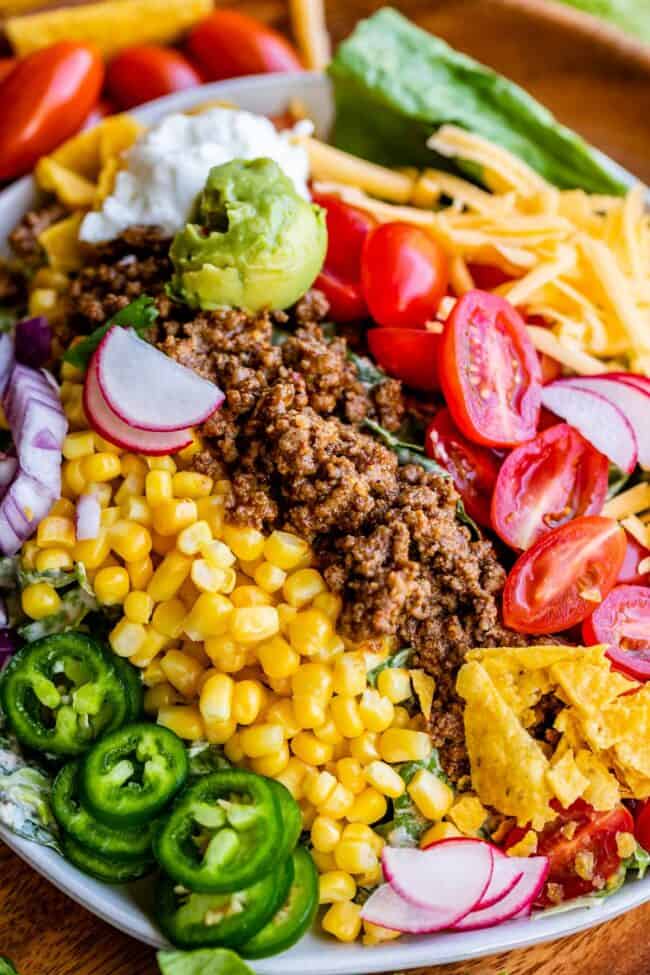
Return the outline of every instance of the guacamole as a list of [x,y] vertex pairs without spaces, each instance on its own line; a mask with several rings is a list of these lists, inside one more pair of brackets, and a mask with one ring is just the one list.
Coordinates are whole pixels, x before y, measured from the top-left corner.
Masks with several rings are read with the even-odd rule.
[[174,238],[170,253],[175,269],[172,285],[173,294],[193,307],[210,310],[220,307],[234,307],[253,312],[266,308],[277,310],[290,306],[310,287],[322,267],[327,245],[327,235],[324,211],[297,194],[292,183],[275,162],[267,158],[250,160],[237,159],[212,169],[204,189],[197,199],[190,221]]

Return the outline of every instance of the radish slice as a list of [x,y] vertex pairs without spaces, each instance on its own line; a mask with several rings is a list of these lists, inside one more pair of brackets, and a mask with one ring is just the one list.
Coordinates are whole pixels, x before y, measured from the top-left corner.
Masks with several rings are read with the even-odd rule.
[[196,425],[206,420],[223,403],[224,395],[216,385],[200,377],[190,369],[178,363],[136,335],[133,331],[113,326],[103,339],[97,351],[97,377],[102,394],[109,407],[124,423],[141,430],[161,432],[175,431]]
[[368,899],[362,909],[361,918],[372,923],[393,930],[411,934],[426,934],[447,929],[459,921],[466,913],[458,906],[449,905],[435,910],[418,907],[402,898],[390,884],[382,884]]
[[463,915],[475,909],[485,894],[492,877],[494,861],[491,845],[483,842],[467,841],[460,839],[439,842],[425,850],[385,846],[382,856],[382,865],[386,879],[397,893],[410,904],[429,910],[458,910]]
[[473,913],[491,907],[506,896],[515,886],[523,876],[518,859],[502,855],[498,857],[495,853],[493,874],[487,889]]
[[8,333],[2,333],[0,336],[0,397],[4,396],[11,377],[15,362],[15,350],[13,341]]
[[599,394],[606,398],[624,414],[634,430],[638,447],[638,462],[645,468],[650,468],[650,389],[646,391],[640,386],[604,374],[600,376],[583,376],[566,380],[566,385],[570,385],[574,388],[585,389]]
[[650,394],[650,378],[639,374],[623,372],[614,372],[605,374],[607,378],[612,379],[637,387]]
[[513,858],[521,875],[520,879],[503,898],[486,908],[476,910],[467,915],[453,925],[453,931],[469,931],[490,927],[523,914],[528,914],[545,881],[549,867],[548,857],[531,857],[529,858]]
[[99,536],[101,523],[101,507],[97,497],[93,494],[82,494],[79,498],[76,509],[76,536],[77,540],[90,540],[95,539]]
[[83,402],[85,412],[92,425],[102,437],[114,444],[130,451],[154,456],[165,455],[177,452],[192,442],[192,433],[189,429],[165,433],[159,432],[147,432],[133,428],[120,419],[110,408],[103,396],[97,378],[97,356],[93,356],[86,375]]
[[599,393],[573,385],[573,380],[558,380],[542,388],[542,404],[552,412],[563,418],[583,435],[592,445],[626,473],[631,473],[636,465],[638,457],[638,446],[633,427],[619,407]]

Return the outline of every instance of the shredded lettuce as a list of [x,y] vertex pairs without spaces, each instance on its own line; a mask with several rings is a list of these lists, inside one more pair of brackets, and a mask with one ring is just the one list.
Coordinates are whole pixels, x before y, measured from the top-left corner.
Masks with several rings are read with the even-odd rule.
[[393,655],[388,657],[378,665],[367,672],[367,683],[373,687],[376,687],[378,677],[381,672],[390,668],[400,668],[409,666],[413,653],[413,647],[405,648]]
[[19,974],[10,960],[5,956],[0,956],[0,975],[19,975]]
[[189,773],[191,777],[203,775],[233,767],[225,756],[221,747],[201,740],[191,743],[187,750],[189,762]]
[[[380,824],[374,828],[386,839],[388,845],[402,847],[417,847],[422,836],[431,825],[430,821],[425,818],[411,799],[406,790],[402,795],[392,801],[393,818],[388,821]],[[437,750],[434,749],[427,760],[410,762],[395,766],[407,787],[418,771],[426,769],[448,784],[448,780],[441,767]]]
[[41,767],[25,757],[16,739],[7,729],[5,716],[0,711],[0,822],[17,835],[60,852],[58,828],[50,806],[50,796],[53,777]]
[[74,345],[69,347],[63,356],[63,360],[70,363],[80,369],[86,369],[94,352],[107,332],[114,326],[121,326],[134,329],[140,337],[153,326],[159,314],[154,301],[151,297],[143,295],[118,312],[103,325]]
[[157,955],[158,962],[162,975],[253,975],[252,971],[246,963],[235,953],[227,949],[202,949],[188,952],[178,951],[159,951]]
[[27,642],[32,642],[46,636],[65,632],[74,629],[78,629],[85,618],[89,613],[99,611],[100,605],[95,597],[79,586],[76,586],[63,594],[59,610],[55,613],[40,620],[36,620],[25,624],[18,628],[19,635]]

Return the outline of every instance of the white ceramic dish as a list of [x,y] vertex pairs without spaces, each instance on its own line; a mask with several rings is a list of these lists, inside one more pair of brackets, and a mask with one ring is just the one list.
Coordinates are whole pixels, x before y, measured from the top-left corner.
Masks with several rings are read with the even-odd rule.
[[[618,893],[592,907],[507,923],[485,931],[406,938],[378,947],[339,944],[312,933],[288,953],[255,963],[252,967],[261,975],[351,975],[403,971],[424,966],[465,960],[527,946],[584,930],[622,913],[650,899],[650,880],[628,882]],[[52,851],[17,837],[0,826],[0,838],[23,859],[66,894],[99,917],[137,939],[156,948],[165,942],[151,919],[151,884],[145,880],[128,887],[107,886],[86,876]],[[307,106],[319,132],[326,133],[331,121],[332,105],[328,82],[319,74],[263,76],[213,84],[160,99],[133,113],[145,123],[150,123],[175,110],[183,110],[203,101],[216,98],[232,101],[238,106],[258,113],[271,114],[283,112],[290,97],[299,96]],[[6,234],[35,200],[35,187],[28,176],[0,194],[0,251],[6,244]],[[612,163],[612,168],[630,182],[630,176]]]

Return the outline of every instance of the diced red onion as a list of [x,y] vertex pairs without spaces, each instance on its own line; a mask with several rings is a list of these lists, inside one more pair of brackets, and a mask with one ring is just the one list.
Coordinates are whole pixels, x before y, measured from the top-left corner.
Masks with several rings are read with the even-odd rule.
[[[10,630],[3,628],[0,632],[0,669],[1,671],[18,648]],[[4,617],[7,619],[6,607],[4,607]]]
[[101,507],[96,494],[88,493],[80,496],[77,503],[76,512],[76,536],[78,540],[92,540],[97,538],[100,532],[101,518]]
[[0,334],[0,397],[4,395],[10,380],[15,361],[15,353],[13,340],[7,332]]
[[3,497],[16,474],[18,466],[18,462],[15,456],[4,453],[0,455],[0,499]]
[[15,356],[18,361],[30,367],[37,368],[43,367],[50,357],[52,338],[52,330],[47,319],[44,315],[20,321],[15,326]]

